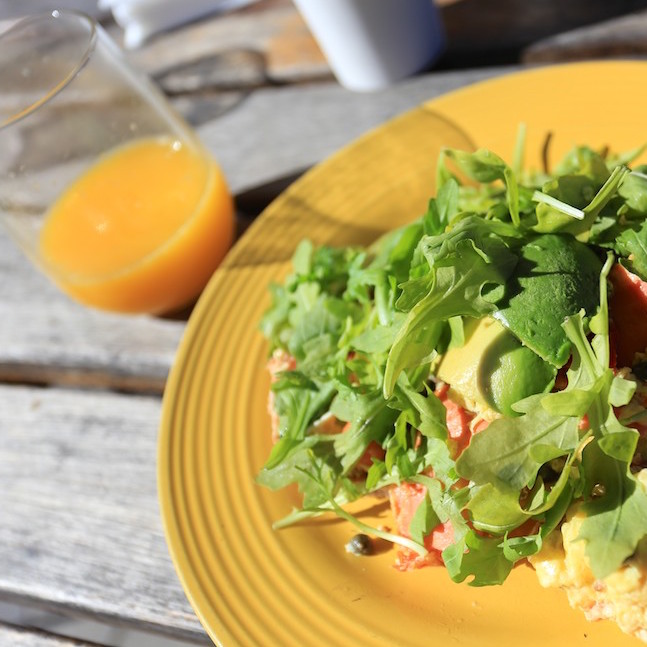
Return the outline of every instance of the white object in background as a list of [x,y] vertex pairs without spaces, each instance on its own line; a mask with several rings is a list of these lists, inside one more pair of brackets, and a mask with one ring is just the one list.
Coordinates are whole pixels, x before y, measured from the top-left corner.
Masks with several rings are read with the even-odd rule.
[[375,90],[418,72],[432,64],[445,48],[445,33],[441,18],[432,0],[293,0],[321,48],[339,82],[350,90],[367,91]]
[[87,0],[0,0],[0,21],[21,18],[28,15],[61,9],[71,9],[83,12],[96,19],[103,17],[104,11],[94,6]]
[[124,47],[131,49],[138,47],[155,34],[205,16],[209,14],[233,10],[251,3],[257,0],[98,0],[98,8],[111,10],[116,23],[124,29]]

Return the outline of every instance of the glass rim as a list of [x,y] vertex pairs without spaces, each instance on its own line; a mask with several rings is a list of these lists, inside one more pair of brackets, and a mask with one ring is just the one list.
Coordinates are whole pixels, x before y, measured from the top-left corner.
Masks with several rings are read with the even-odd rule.
[[0,33],[0,52],[3,43],[8,38],[19,36],[21,32],[33,25],[46,21],[57,20],[63,18],[76,18],[78,23],[85,23],[89,28],[86,46],[68,72],[60,79],[53,82],[52,87],[40,97],[4,119],[0,115],[0,131],[25,118],[50,101],[68,86],[86,64],[95,48],[98,34],[96,21],[89,15],[81,11],[69,9],[56,9],[36,14],[22,18]]

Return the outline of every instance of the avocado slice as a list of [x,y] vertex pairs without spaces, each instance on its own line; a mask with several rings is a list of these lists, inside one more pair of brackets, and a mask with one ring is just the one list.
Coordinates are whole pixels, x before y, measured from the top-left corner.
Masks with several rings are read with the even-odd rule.
[[550,391],[555,382],[557,368],[544,360],[528,347],[524,346],[508,331],[502,327],[502,333],[485,349],[479,365],[478,378],[478,387],[492,409],[510,417],[520,415],[512,408],[515,403],[529,396]]
[[553,385],[557,370],[520,342],[499,322],[489,317],[478,319],[468,319],[465,323],[465,342],[461,347],[451,348],[440,358],[435,374],[450,386],[467,404],[474,402],[482,408],[488,408],[508,416],[519,415],[511,408],[514,403],[531,395],[548,391]]
[[465,342],[462,346],[449,348],[441,357],[435,371],[437,377],[448,384],[466,401],[476,402],[480,407],[489,407],[488,397],[479,389],[480,381],[478,377],[480,363],[486,349],[493,344],[499,335],[505,332],[503,326],[490,317],[480,319],[466,318],[464,325]]
[[594,315],[599,304],[599,277],[602,267],[602,262],[591,248],[569,235],[553,234],[544,234],[536,237],[524,245],[517,265],[507,284],[503,305],[492,315],[526,346],[555,367],[563,367],[570,355],[570,343],[562,327],[563,320],[583,309],[588,316]]

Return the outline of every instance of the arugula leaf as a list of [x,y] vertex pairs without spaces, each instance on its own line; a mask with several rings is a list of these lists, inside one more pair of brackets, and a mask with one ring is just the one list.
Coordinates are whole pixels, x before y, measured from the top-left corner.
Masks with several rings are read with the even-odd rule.
[[452,581],[462,582],[469,578],[468,584],[472,586],[489,586],[503,583],[512,569],[513,563],[505,557],[501,538],[481,537],[475,531],[469,530],[462,539],[446,548],[441,555]]
[[387,325],[379,325],[373,328],[365,329],[364,331],[353,338],[350,344],[354,350],[370,354],[387,353],[393,344],[396,335],[402,324],[402,317],[397,313],[393,313],[393,322]]
[[424,232],[423,222],[414,222],[384,235],[368,249],[372,257],[367,267],[352,267],[350,274],[349,296],[353,294],[353,285],[358,282],[364,282],[375,285],[376,281],[366,280],[367,274],[376,269],[382,270],[381,276],[392,278],[396,284],[406,280],[409,276],[409,272],[415,251]]
[[574,361],[569,372],[569,380],[576,386],[588,385],[589,400],[586,414],[590,426],[601,448],[610,456],[620,461],[629,462],[634,454],[638,437],[638,432],[621,424],[617,418],[614,409],[614,403],[626,404],[633,392],[632,387],[613,375],[613,371],[608,366],[608,349],[598,344],[603,350],[599,358],[592,345],[588,340],[584,328],[582,314],[575,316],[568,318],[564,324],[564,328],[574,347]]
[[630,172],[618,190],[618,194],[623,198],[626,209],[627,216],[632,219],[643,218],[647,216],[647,174],[645,174],[646,167],[642,166],[637,168]]
[[619,255],[624,258],[623,263],[632,273],[636,274],[643,280],[647,280],[647,220],[645,220],[638,229],[627,228],[618,235],[615,242],[615,248]]
[[474,487],[467,508],[470,512],[476,529],[498,536],[516,528],[526,521],[528,515],[521,507],[519,501],[520,491],[514,488],[498,487],[491,483]]
[[596,179],[583,174],[563,175],[552,180],[543,187],[542,192],[568,206],[573,207],[581,211],[581,217],[574,218],[565,208],[557,208],[549,201],[540,201],[536,209],[537,224],[534,228],[536,232],[545,233],[567,232],[575,236],[586,234],[590,229],[606,204],[610,202],[629,173],[629,169],[622,167],[616,167],[601,187],[597,185]]
[[439,189],[436,197],[429,200],[427,211],[423,218],[424,233],[427,235],[439,235],[443,233],[459,210],[459,185],[455,178],[449,178]]
[[273,446],[265,466],[268,469],[272,469],[287,457],[290,452],[294,450],[305,437],[309,426],[318,414],[322,413],[330,402],[334,392],[333,386],[329,384],[316,385],[312,382],[297,372],[292,372],[272,385],[276,395],[275,402],[275,408],[279,418],[279,441]]
[[[432,280],[429,292],[413,306],[395,338],[387,360],[384,377],[384,395],[387,399],[392,393],[399,374],[405,369],[419,366],[432,358],[443,331],[443,326],[448,319],[460,315],[478,317],[494,310],[491,294],[485,292],[494,285],[502,285],[517,261],[517,257],[496,232],[496,226],[489,226],[479,219],[463,220],[448,236],[423,238],[422,244],[431,267]],[[405,285],[403,296],[407,293]]]
[[589,316],[595,313],[599,303],[599,290],[596,285],[602,266],[597,254],[584,244],[567,235],[553,234],[543,234],[535,237],[528,236],[520,251],[520,257],[507,285],[506,296],[493,316],[502,323],[525,345],[547,362],[557,368],[563,366],[569,358],[571,345],[561,325],[565,318],[583,309]]
[[458,150],[450,149],[445,152],[447,157],[454,160],[459,168],[470,178],[482,183],[488,183],[502,180],[506,186],[506,202],[510,217],[515,226],[519,226],[519,194],[515,172],[505,163],[503,159],[487,149],[480,149],[473,153],[468,153]]
[[582,506],[586,515],[581,524],[578,538],[587,542],[586,553],[595,577],[601,579],[614,572],[620,567],[625,559],[633,554],[639,542],[647,533],[647,491],[642,483],[630,472],[628,463],[617,460],[602,451],[595,442],[586,447],[583,463],[585,475],[589,484],[589,492],[594,486],[604,494],[591,499]]
[[[558,479],[547,489],[541,477],[536,480],[532,489],[522,491],[511,487],[499,487],[490,482],[473,488],[471,497],[467,507],[471,512],[475,528],[494,534],[500,534],[514,530],[530,518],[552,518],[555,509],[564,511],[574,491],[574,483],[579,477],[575,466],[581,452],[591,439],[587,433],[565,461]],[[563,455],[563,450],[537,445],[530,450],[534,458],[543,464]],[[523,496],[525,500],[523,507],[520,500]]]
[[457,460],[456,467],[459,475],[472,481],[478,485],[492,484],[502,491],[512,488],[518,492],[523,488],[531,486],[543,462],[536,460],[531,449],[540,445],[548,445],[558,448],[565,454],[574,449],[579,442],[578,419],[570,416],[554,415],[545,409],[541,403],[545,396],[537,395],[526,399],[523,403],[524,415],[512,418],[503,418],[493,421],[485,430],[473,437],[470,444]]
[[559,176],[574,174],[581,174],[593,180],[598,186],[602,186],[608,178],[610,174],[607,163],[600,153],[588,146],[576,146],[566,153],[555,167],[554,175]]
[[347,475],[361,457],[370,443],[374,441],[381,445],[390,429],[392,429],[396,416],[394,412],[387,407],[385,402],[378,394],[370,399],[370,409],[367,415],[355,419],[344,433],[337,435],[334,441],[335,451],[340,460],[343,475]]
[[[428,490],[423,500],[418,506],[415,512],[409,527],[409,532],[413,540],[421,544],[424,544],[425,537],[435,528],[441,523],[441,519],[436,512],[432,504],[432,500]],[[438,492],[440,488],[440,484],[436,482]]]

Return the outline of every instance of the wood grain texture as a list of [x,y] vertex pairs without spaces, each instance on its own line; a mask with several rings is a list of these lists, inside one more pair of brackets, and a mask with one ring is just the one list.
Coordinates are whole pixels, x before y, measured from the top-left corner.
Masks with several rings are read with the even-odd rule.
[[155,397],[58,389],[0,386],[0,516],[0,596],[72,611],[78,616],[99,617],[121,626],[130,625],[153,632],[205,642],[204,633],[183,593],[167,551],[157,503],[155,456],[161,401]]
[[87,643],[75,640],[71,640],[55,636],[38,631],[34,631],[0,624],[0,645],[8,647],[93,647]]
[[647,11],[641,11],[597,24],[568,31],[537,41],[525,49],[522,56],[523,63],[531,64],[583,60],[599,58],[647,56]]
[[516,69],[511,67],[428,74],[406,80],[386,89],[370,93],[351,92],[333,83],[302,85],[283,88],[262,88],[250,94],[236,108],[209,120],[209,101],[177,100],[176,105],[192,122],[199,124],[198,131],[202,139],[220,162],[234,192],[238,193],[306,169],[385,121],[428,100],[450,91]]
[[30,264],[9,238],[0,232],[0,372],[0,381],[53,383],[161,392],[184,329],[184,322],[143,316],[123,316],[100,312],[80,306],[62,294]]
[[[265,0],[242,10],[223,15],[210,17],[200,21],[168,32],[154,39],[139,49],[127,53],[129,60],[154,78],[161,78],[172,70],[205,60],[227,64],[227,58],[237,52],[258,52],[261,56],[261,63],[266,83],[281,83],[332,78],[330,68],[290,0],[274,1]],[[235,84],[243,88],[248,84],[244,73]],[[212,79],[211,87],[219,87],[218,79]],[[112,35],[119,40],[119,30],[112,30]],[[231,69],[237,70],[234,62],[229,64]],[[231,78],[226,85],[231,85]]]

